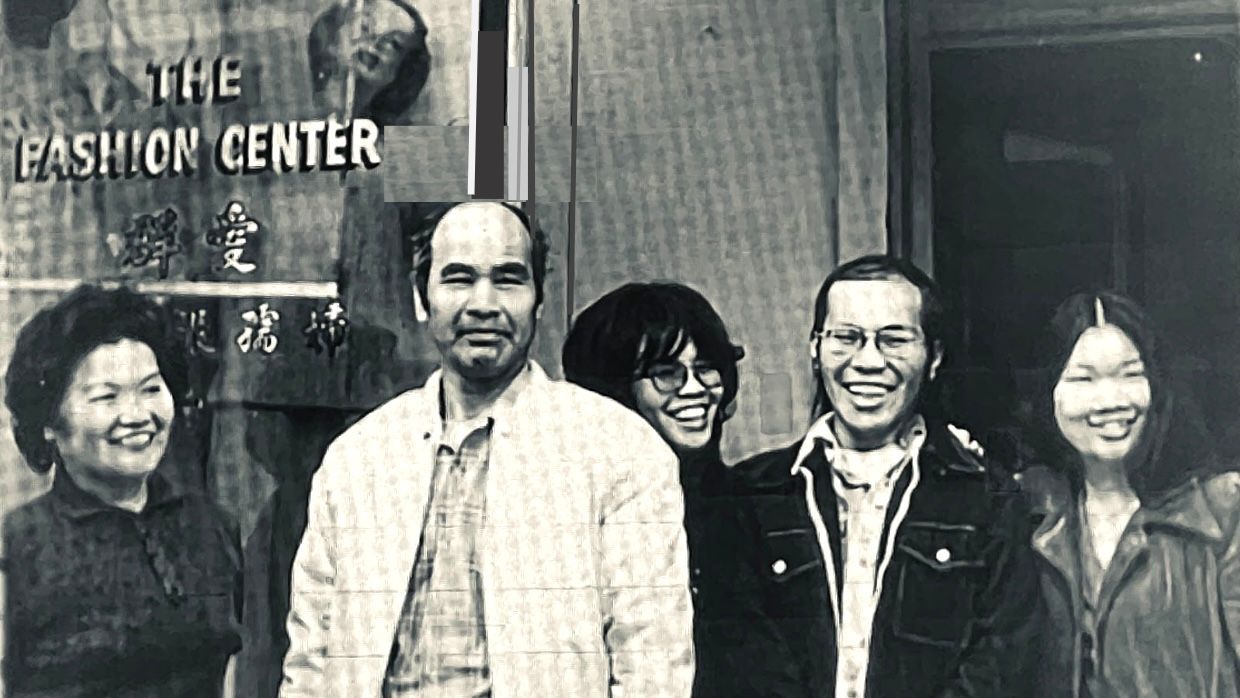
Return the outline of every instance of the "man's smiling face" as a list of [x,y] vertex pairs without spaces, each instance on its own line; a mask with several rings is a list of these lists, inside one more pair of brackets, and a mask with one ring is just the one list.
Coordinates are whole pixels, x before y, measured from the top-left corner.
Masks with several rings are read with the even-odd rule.
[[[832,285],[827,295],[827,313],[822,330],[829,332],[864,333],[860,348],[845,350],[823,334],[816,337],[814,347],[819,360],[820,376],[835,413],[835,433],[845,447],[864,449],[876,448],[893,441],[914,413],[925,377],[937,369],[940,358],[936,349],[928,345],[921,328],[922,297],[919,288],[902,278],[864,280],[842,280]],[[907,335],[915,338],[895,351],[881,351],[875,334],[879,330],[894,336]]]

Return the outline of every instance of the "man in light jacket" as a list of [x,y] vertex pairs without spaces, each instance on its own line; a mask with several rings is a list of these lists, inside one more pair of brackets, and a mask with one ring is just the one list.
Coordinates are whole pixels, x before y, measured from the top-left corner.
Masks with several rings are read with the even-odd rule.
[[473,202],[455,205],[415,240],[413,302],[442,355],[442,367],[420,388],[399,395],[360,420],[331,445],[313,482],[306,531],[295,559],[281,697],[542,698],[688,698],[694,672],[687,556],[676,457],[638,415],[592,392],[547,377],[527,356],[540,312],[548,245],[523,212],[505,204]]

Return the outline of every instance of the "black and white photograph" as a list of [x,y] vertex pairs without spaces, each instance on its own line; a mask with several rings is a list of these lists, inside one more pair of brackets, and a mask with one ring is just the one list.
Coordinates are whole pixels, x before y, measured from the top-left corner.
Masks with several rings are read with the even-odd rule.
[[26,698],[1240,698],[1240,217],[1240,0],[704,0],[696,2],[533,0],[0,0],[0,696]]

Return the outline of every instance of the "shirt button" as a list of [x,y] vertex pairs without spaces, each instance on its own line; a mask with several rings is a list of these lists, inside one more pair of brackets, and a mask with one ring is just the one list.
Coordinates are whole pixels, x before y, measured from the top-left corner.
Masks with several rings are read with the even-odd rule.
[[697,567],[693,568],[692,573],[694,577],[700,577],[701,575],[701,569]]
[[945,548],[940,548],[935,555],[936,560],[941,563],[947,563],[951,558],[951,553],[949,549]]
[[774,561],[771,567],[772,571],[776,574],[783,574],[787,569],[787,565],[785,561],[781,559]]
[[692,586],[691,589],[691,593],[696,597],[699,593],[699,588],[696,586]]

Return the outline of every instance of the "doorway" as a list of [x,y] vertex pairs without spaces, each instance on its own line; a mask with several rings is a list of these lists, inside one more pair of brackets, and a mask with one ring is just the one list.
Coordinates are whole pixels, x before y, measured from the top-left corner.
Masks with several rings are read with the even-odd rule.
[[1240,102],[1237,98],[1237,40],[1230,35],[1204,38],[1166,38],[1061,46],[943,50],[931,56],[934,229],[934,267],[957,319],[955,353],[944,380],[950,413],[1015,459],[1022,425],[1027,422],[1042,330],[1055,306],[1073,292],[1107,287],[1128,294],[1146,307],[1169,341],[1171,363],[1214,438],[1233,455],[1240,447],[1240,361],[1240,202]]

